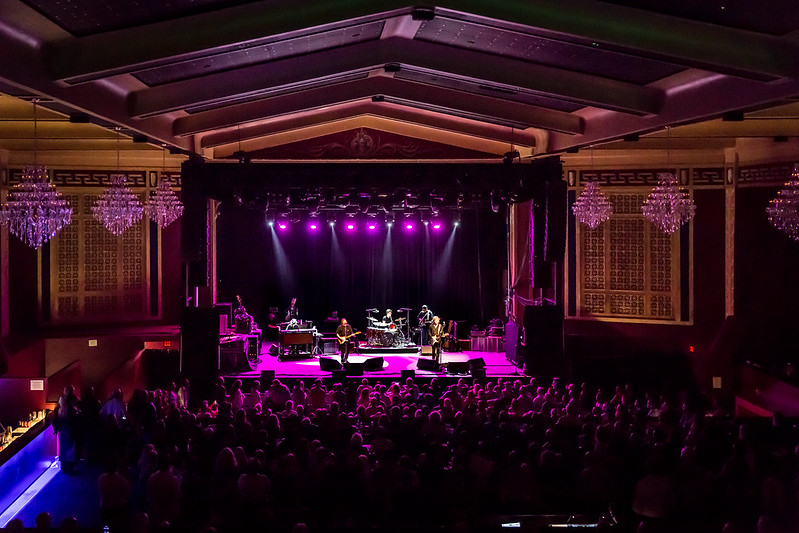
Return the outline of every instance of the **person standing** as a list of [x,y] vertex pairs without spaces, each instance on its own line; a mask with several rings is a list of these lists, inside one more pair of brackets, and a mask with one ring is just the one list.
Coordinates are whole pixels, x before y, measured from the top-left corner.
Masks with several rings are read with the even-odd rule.
[[341,322],[336,331],[336,335],[338,340],[342,364],[347,362],[351,347],[350,342],[350,338],[354,336],[351,326],[348,323],[346,318],[342,318]]
[[74,392],[73,385],[67,385],[63,390],[62,394],[58,401],[56,416],[53,423],[54,429],[58,435],[59,457],[62,471],[67,474],[74,474],[78,458],[76,455],[77,437],[79,421],[78,399]]
[[297,306],[297,299],[295,296],[291,301],[290,306],[286,312],[285,321],[288,322],[294,320],[299,320],[299,310]]
[[426,345],[428,341],[428,330],[432,321],[433,317],[433,313],[429,310],[427,305],[423,305],[421,310],[417,316],[420,329],[421,333],[421,344]]
[[432,350],[433,360],[440,363],[441,343],[442,337],[448,335],[443,332],[444,327],[438,316],[433,316],[428,332],[429,333]]

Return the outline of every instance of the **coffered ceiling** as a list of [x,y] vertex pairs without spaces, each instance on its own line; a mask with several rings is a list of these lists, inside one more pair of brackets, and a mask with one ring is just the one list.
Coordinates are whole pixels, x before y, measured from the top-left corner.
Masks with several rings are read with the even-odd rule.
[[[706,137],[733,135],[794,136],[796,127],[787,123],[797,117],[794,100],[799,94],[799,10],[791,0],[773,0],[766,6],[745,0],[695,2],[691,0],[452,0],[421,7],[394,1],[335,0],[271,1],[175,0],[148,3],[123,0],[3,0],[0,4],[0,92],[27,100],[35,98],[55,116],[72,118],[74,142],[111,147],[117,134],[105,130],[121,127],[127,139],[171,146],[173,150],[215,159],[274,153],[273,149],[362,127],[498,156],[517,148],[523,159],[660,131],[664,126],[688,124]],[[10,99],[0,99],[0,148],[22,149],[27,113],[15,112]],[[59,137],[55,122],[47,126],[43,149]],[[720,118],[745,118],[734,133]]]

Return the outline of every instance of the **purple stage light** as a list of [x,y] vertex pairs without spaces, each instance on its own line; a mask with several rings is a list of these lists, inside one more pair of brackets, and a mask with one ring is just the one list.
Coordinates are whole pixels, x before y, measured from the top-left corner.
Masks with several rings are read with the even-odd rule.
[[349,229],[350,231],[355,229],[355,225],[352,223],[348,223],[346,227],[348,231]]
[[405,229],[408,230],[412,230],[414,226],[413,225],[412,223],[408,223],[405,225]]
[[368,222],[367,228],[370,230],[375,230],[377,227],[376,223],[370,222],[369,224]]
[[278,225],[279,229],[283,230],[287,229],[287,224],[285,223],[279,223]]
[[311,223],[309,226],[310,229],[312,230],[316,230],[318,229],[318,225],[315,223]]
[[434,230],[437,230],[441,228],[442,226],[440,222],[433,222],[433,224],[432,226]]

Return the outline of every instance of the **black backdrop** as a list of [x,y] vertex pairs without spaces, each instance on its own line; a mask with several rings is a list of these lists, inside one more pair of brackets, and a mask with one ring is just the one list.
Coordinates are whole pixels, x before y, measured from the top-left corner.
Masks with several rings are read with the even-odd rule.
[[314,233],[308,231],[304,223],[293,224],[285,233],[265,225],[263,210],[249,210],[224,202],[217,220],[217,251],[218,301],[235,301],[235,295],[240,294],[244,304],[263,328],[268,324],[269,307],[277,307],[282,317],[293,295],[297,297],[302,318],[313,321],[323,331],[333,330],[333,324],[323,322],[335,310],[340,317],[346,317],[358,329],[366,328],[365,309],[373,307],[380,309],[377,319],[388,308],[410,307],[412,320],[424,303],[445,320],[464,320],[458,326],[461,338],[473,324],[484,326],[490,319],[504,316],[503,285],[507,260],[505,214],[485,209],[464,210],[459,228],[453,230],[450,222],[437,232],[419,225],[409,233],[398,222],[391,230],[390,246],[385,225],[373,233],[362,227],[349,233],[341,222],[336,226],[334,239],[332,229],[324,224]]

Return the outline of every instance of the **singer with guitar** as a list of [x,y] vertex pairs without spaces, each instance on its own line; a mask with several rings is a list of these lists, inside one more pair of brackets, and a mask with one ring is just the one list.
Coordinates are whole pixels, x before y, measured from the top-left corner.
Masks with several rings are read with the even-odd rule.
[[353,332],[352,328],[348,323],[346,318],[342,318],[339,326],[336,331],[336,335],[338,340],[342,364],[347,362],[351,347],[350,339],[361,332]]
[[441,344],[442,338],[448,336],[448,333],[444,333],[444,327],[438,316],[433,316],[428,332],[432,349],[433,360],[438,363],[440,362]]

